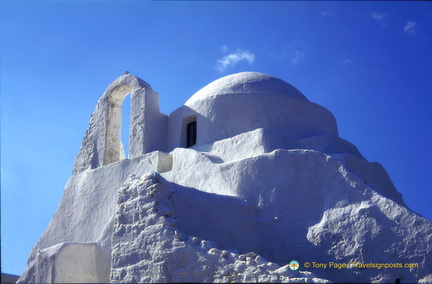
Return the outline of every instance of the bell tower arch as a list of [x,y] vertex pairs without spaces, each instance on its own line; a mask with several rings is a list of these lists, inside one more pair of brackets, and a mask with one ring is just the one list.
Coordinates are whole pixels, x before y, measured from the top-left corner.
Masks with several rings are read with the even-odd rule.
[[112,92],[108,98],[108,110],[106,124],[106,135],[105,164],[109,164],[120,160],[125,158],[124,151],[121,139],[122,117],[122,105],[123,101],[127,95],[132,92],[132,88],[128,85],[122,85],[117,88]]
[[121,141],[121,134],[122,102],[129,93],[131,96],[130,123],[129,136],[129,158],[132,159],[143,155],[152,151],[158,150],[165,151],[166,146],[167,126],[167,116],[159,112],[159,94],[152,90],[149,84],[137,77],[129,74],[124,74],[109,85],[99,100],[95,110],[92,115],[89,127],[84,137],[83,142],[74,165],[73,174],[79,173],[88,169],[94,169],[98,167],[110,164],[118,161],[124,159],[124,153]]

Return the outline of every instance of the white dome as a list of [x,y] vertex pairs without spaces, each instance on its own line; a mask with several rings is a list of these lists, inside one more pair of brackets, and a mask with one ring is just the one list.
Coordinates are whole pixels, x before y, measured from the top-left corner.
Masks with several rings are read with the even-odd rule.
[[266,94],[281,94],[305,100],[307,101],[307,98],[299,91],[294,87],[286,82],[270,75],[256,72],[242,72],[223,77],[214,81],[203,88],[193,95],[184,105],[189,105],[200,100],[214,98],[219,95],[240,93],[247,94],[245,93]]
[[196,93],[181,107],[169,115],[169,148],[173,149],[178,146],[187,147],[186,136],[188,138],[187,125],[194,123],[196,130],[196,145],[203,145],[228,138],[257,129],[262,129],[268,133],[291,139],[295,139],[320,135],[338,136],[336,123],[332,114],[324,108],[311,102],[299,91],[294,87],[281,79],[265,74],[254,72],[244,72],[223,77],[207,85]]

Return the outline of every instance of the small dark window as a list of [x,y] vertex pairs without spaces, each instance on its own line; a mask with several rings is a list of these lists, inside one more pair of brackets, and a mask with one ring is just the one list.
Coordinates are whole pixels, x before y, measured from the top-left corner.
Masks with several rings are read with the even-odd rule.
[[197,124],[196,120],[187,124],[187,140],[186,147],[188,148],[193,146],[196,144],[197,132]]

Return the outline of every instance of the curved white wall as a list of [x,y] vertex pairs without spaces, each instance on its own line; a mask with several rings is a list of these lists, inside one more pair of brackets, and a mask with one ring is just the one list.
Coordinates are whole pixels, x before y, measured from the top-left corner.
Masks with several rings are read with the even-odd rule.
[[329,111],[315,103],[281,94],[234,93],[220,95],[195,101],[187,106],[183,106],[170,114],[168,131],[168,151],[178,147],[185,147],[182,137],[185,131],[184,121],[187,117],[196,116],[197,124],[197,145],[209,143],[228,138],[246,132],[261,128],[275,132],[290,139],[296,139],[319,135],[338,136],[335,118]]

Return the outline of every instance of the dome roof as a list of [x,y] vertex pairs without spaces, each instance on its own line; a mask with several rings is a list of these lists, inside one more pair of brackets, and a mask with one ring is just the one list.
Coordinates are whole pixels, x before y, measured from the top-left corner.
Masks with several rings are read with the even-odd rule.
[[276,94],[281,94],[308,101],[307,98],[299,91],[294,87],[286,82],[270,75],[256,72],[242,72],[223,77],[214,81],[203,88],[193,95],[184,105],[190,105],[199,100],[210,99],[220,95],[237,93]]

